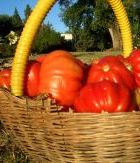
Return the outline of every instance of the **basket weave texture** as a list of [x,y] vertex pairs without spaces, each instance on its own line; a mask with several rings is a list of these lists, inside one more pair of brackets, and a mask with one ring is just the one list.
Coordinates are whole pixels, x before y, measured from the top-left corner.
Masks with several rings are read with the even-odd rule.
[[[15,142],[33,162],[40,162],[47,163],[45,162],[60,163],[133,163],[140,163],[140,112],[110,113],[103,113],[99,114],[91,113],[73,113],[71,109],[67,112],[62,112],[61,107],[57,105],[47,97],[43,96],[36,99],[31,99],[23,97],[19,98],[22,94],[22,85],[24,68],[34,37],[40,26],[46,14],[51,8],[51,7],[55,2],[55,0],[43,1],[45,0],[38,0],[38,2],[27,22],[20,38],[16,51],[12,68],[11,83],[11,92],[16,96],[14,96],[8,91],[4,89],[0,89],[0,119],[13,138]],[[132,47],[131,34],[126,14],[120,0],[108,0],[116,14],[122,33],[125,52],[130,52]]]
[[42,98],[35,100],[31,100],[24,98],[20,98],[13,96],[6,90],[1,90],[0,95],[0,106],[4,109],[0,109],[0,116],[2,121],[5,125],[6,129],[12,134],[16,144],[21,147],[27,156],[34,162],[45,162],[64,163],[68,162],[72,163],[103,162],[108,163],[127,162],[131,162],[140,163],[140,112],[116,113],[104,113],[100,114],[88,113],[73,113],[72,111],[66,112],[62,112],[58,110],[61,109],[57,106],[52,104],[51,100]]

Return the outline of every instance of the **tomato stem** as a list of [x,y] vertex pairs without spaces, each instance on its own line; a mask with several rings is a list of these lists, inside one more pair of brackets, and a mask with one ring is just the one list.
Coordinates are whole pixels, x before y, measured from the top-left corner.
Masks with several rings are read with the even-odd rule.
[[110,66],[109,65],[105,65],[104,67],[103,65],[103,70],[104,72],[108,72],[110,70]]

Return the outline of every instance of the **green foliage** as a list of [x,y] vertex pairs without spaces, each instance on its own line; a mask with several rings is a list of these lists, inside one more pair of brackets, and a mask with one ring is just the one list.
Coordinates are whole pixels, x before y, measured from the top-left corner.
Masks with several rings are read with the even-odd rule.
[[114,25],[116,22],[116,20],[112,9],[108,3],[107,4],[107,0],[99,0],[95,2],[94,17],[93,22],[92,24],[94,28],[98,28],[99,26],[104,28],[108,28],[114,26]]
[[0,15],[0,36],[3,38],[8,34],[13,27],[12,20],[12,18],[10,16],[6,15]]
[[7,43],[4,43],[0,45],[0,58],[12,57],[11,56],[13,57],[14,55],[15,50],[16,46],[17,45],[12,45],[12,46]]
[[15,10],[13,16],[11,17],[12,23],[12,30],[20,34],[21,30],[22,32],[23,25],[22,20],[19,15],[18,11],[15,7]]
[[[68,26],[71,33],[72,31],[72,33],[74,37],[74,45],[76,50],[79,51],[85,51],[102,50],[106,48],[111,44],[110,42],[111,40],[109,36],[106,35],[110,35],[109,34],[107,30],[99,21],[97,16],[95,18],[95,14],[97,15],[96,10],[96,2],[91,1],[91,0],[86,1],[82,0],[72,1],[65,0],[67,1],[60,1],[60,4],[62,8],[61,13],[62,20],[63,20],[67,27]],[[98,4],[102,4],[103,0],[100,0],[100,3]],[[107,36],[106,38],[104,37]],[[98,45],[97,43],[98,40]],[[95,23],[96,21],[96,25]]]
[[[6,57],[13,56],[15,52],[16,45],[9,45],[9,43],[8,36],[11,31],[13,31],[19,36],[20,36],[23,26],[28,18],[32,10],[31,9],[29,5],[26,5],[26,7],[24,11],[25,15],[25,20],[22,20],[19,15],[18,11],[15,7],[15,10],[12,16],[4,15],[0,15],[0,36],[2,41],[3,39],[3,43],[1,43],[0,52],[0,57]],[[39,31],[33,44],[32,51],[34,53],[40,53],[47,52],[51,50],[60,48],[64,49],[68,47],[68,48],[70,47],[70,43],[63,40],[59,33],[58,33],[54,30],[50,24],[44,25],[46,24],[42,24]],[[63,48],[62,46],[63,44]]]
[[[116,38],[114,39],[119,41],[120,33],[117,26],[118,26],[117,21],[112,9],[109,5],[106,0],[90,0],[86,1],[82,0],[77,0],[73,1],[69,0],[59,0],[59,4],[60,4],[62,9],[61,12],[61,16],[66,26],[68,26],[70,30],[73,34],[75,39],[75,47],[76,45],[76,48],[78,43],[78,48],[85,49],[89,49],[90,43],[89,45],[89,40],[93,40],[93,42],[98,46],[92,45],[92,47],[96,49],[96,48],[101,50],[105,48],[105,49],[112,45],[111,40],[108,35],[106,39],[105,40],[105,36],[108,32],[107,33],[108,28],[113,28],[116,33],[118,33],[118,39],[115,34],[115,33],[113,34]],[[131,24],[133,36],[134,44],[134,46],[140,46],[140,2],[137,1],[139,0],[122,0],[123,3],[125,7]],[[99,33],[95,31],[100,31]],[[82,40],[84,41],[82,44]],[[83,35],[81,36],[78,35]]]
[[25,20],[24,21],[26,22],[32,11],[32,10],[29,4],[27,4],[25,10],[24,9]]
[[133,40],[134,46],[139,47],[140,47],[140,2],[137,1],[139,0],[123,0],[123,2],[126,7],[126,8],[130,22],[132,30],[133,36]]
[[79,38],[75,44],[77,52],[78,51],[92,51],[93,48],[95,43],[95,40],[92,36],[91,38],[88,32],[88,31],[81,30],[81,33],[79,34]]
[[56,48],[61,45],[61,37],[59,33],[55,32],[55,31],[50,24],[47,25],[43,24],[40,29],[40,30],[37,35],[37,36],[33,45],[33,47],[32,51],[38,53],[43,53],[48,51],[56,47]]
[[23,27],[22,19],[20,17],[18,13],[18,10],[15,8],[14,14],[12,16],[4,15],[0,15],[0,36],[3,41],[0,45],[0,57],[8,57],[13,56],[13,55],[15,51],[16,45],[9,45],[10,43],[8,39],[8,37],[11,31],[13,31],[18,35],[20,35],[21,31],[22,31]]

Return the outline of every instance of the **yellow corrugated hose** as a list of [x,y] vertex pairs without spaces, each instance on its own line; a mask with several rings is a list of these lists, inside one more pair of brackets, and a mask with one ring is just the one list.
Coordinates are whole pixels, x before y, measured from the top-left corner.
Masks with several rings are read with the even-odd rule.
[[35,7],[27,21],[24,28],[17,46],[13,62],[12,66],[11,83],[11,92],[16,96],[22,96],[23,94],[23,88],[25,71],[26,65],[32,44],[36,34],[42,22],[46,15],[49,11],[53,5],[56,1],[57,0],[38,0],[38,2]]
[[[11,92],[16,96],[22,96],[23,94],[23,88],[25,71],[26,65],[30,52],[31,47],[36,34],[42,22],[46,15],[49,11],[53,5],[56,1],[57,0],[38,0],[38,2],[35,7],[33,11],[27,21],[24,28],[17,46],[13,62],[12,66],[11,83]],[[123,48],[124,56],[128,56],[132,50],[132,40],[130,27],[126,12],[122,4],[121,0],[108,0],[109,4],[111,5],[114,12],[117,18],[119,26],[120,26],[121,34],[122,34]]]
[[128,57],[132,51],[133,48],[132,37],[130,25],[127,15],[126,11],[123,5],[121,0],[108,0],[108,2],[111,6],[118,21],[119,26],[120,28],[122,39],[123,49],[123,53],[124,57]]

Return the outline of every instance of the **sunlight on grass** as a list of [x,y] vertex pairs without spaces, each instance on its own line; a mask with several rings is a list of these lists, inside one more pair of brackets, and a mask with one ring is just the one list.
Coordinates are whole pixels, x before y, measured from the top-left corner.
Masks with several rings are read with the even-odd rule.
[[94,59],[102,58],[101,57],[109,55],[116,55],[123,54],[119,51],[106,51],[104,52],[74,52],[73,55],[81,60],[85,63],[89,63],[87,64],[91,63]]

